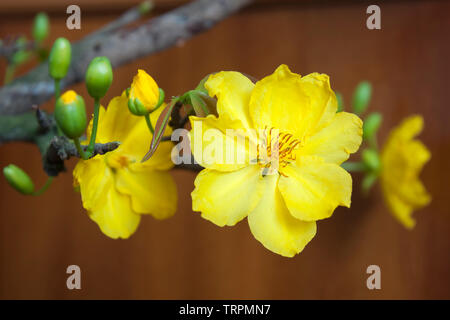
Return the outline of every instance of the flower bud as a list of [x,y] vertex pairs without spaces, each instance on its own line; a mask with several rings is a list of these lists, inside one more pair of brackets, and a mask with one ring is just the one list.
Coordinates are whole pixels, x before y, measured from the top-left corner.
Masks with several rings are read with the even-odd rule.
[[49,31],[49,20],[47,14],[43,12],[39,12],[35,17],[34,22],[33,29],[32,31],[34,40],[40,43],[46,39],[48,35]]
[[371,98],[372,88],[370,83],[366,81],[364,81],[359,83],[355,90],[353,98],[353,111],[357,114],[359,115],[363,113],[367,108]]
[[61,37],[61,38],[56,39],[54,43],[50,52],[49,59],[49,72],[52,78],[56,80],[59,80],[65,77],[67,73],[71,60],[71,46],[70,42],[66,39]]
[[378,154],[375,150],[371,149],[364,149],[362,153],[362,158],[363,162],[366,166],[368,168],[372,171],[376,172],[380,169],[381,163],[380,165],[380,160]]
[[129,92],[129,97],[128,104],[130,112],[136,115],[142,116],[147,114],[151,112],[157,108],[162,102],[164,98],[161,94],[161,92],[157,84],[152,77],[143,70],[139,69],[137,75],[134,76]]
[[69,90],[59,97],[55,105],[55,111],[54,113],[55,119],[59,127],[68,138],[74,139],[80,137],[85,131],[87,123],[87,119],[85,105],[83,98],[79,95],[77,95],[75,91]]
[[131,113],[138,116],[142,116],[146,115],[150,113],[150,111],[146,109],[142,103],[139,99],[140,98],[134,98],[136,99],[129,98],[128,101],[128,107]]
[[17,66],[23,63],[28,60],[30,56],[30,52],[25,48],[27,44],[27,38],[22,36],[17,39],[16,44],[20,49],[13,54],[12,59],[12,64]]
[[113,73],[111,63],[107,57],[95,57],[90,63],[87,69],[85,77],[86,85],[89,95],[95,99],[99,99],[105,96],[113,80]]
[[369,140],[373,138],[375,136],[382,121],[382,116],[380,113],[374,112],[369,115],[365,120],[363,126],[363,137],[365,140]]
[[17,190],[19,192],[26,195],[32,194],[34,191],[34,185],[31,179],[23,170],[16,166],[11,164],[3,168],[3,173],[10,186]]

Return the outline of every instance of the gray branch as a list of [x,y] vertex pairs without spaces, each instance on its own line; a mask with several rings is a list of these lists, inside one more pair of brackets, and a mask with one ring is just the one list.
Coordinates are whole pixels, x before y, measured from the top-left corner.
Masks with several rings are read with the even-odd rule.
[[[63,88],[75,83],[83,81],[86,68],[90,61],[97,56],[107,56],[115,68],[141,57],[161,51],[174,45],[210,28],[223,19],[254,0],[197,0],[146,22],[139,26],[124,30],[116,27],[104,28],[98,34],[88,36],[72,45],[72,63],[66,77],[61,84]],[[49,100],[54,92],[53,82],[48,75],[48,63],[43,63],[25,75],[15,80],[11,84],[0,89],[0,115],[7,115],[20,114],[27,111],[34,105],[39,105]]]

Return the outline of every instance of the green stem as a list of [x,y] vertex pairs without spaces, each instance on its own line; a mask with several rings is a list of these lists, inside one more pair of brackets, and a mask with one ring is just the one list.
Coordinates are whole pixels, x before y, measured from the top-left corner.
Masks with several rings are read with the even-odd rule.
[[60,79],[54,79],[54,92],[55,100],[57,100],[60,96]]
[[85,153],[82,148],[80,143],[79,138],[75,138],[74,141],[74,143],[79,154],[83,160],[87,160],[89,157],[88,158],[88,154]]
[[348,171],[353,172],[363,172],[367,169],[363,162],[352,162],[348,161],[346,162],[341,164],[341,167]]
[[52,183],[54,177],[49,176],[42,188],[37,191],[33,192],[32,194],[33,196],[37,196],[41,195],[49,188]]
[[94,112],[93,125],[91,133],[91,136],[90,140],[89,145],[86,150],[88,158],[92,156],[95,146],[96,137],[98,124],[99,117],[100,103],[99,99],[95,97],[94,104]]
[[5,85],[10,83],[13,79],[13,78],[15,71],[15,65],[13,64],[8,64],[8,65],[5,72],[4,83]]
[[150,131],[152,134],[153,136],[154,132],[154,129],[150,119],[150,115],[148,114],[144,116],[148,127]]

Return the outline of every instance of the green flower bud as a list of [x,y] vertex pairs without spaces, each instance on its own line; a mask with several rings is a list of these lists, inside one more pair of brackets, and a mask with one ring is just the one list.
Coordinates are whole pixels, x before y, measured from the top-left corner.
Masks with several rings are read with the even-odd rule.
[[85,77],[86,85],[89,95],[94,98],[99,99],[105,96],[113,80],[113,74],[111,64],[107,57],[95,57],[90,63],[87,69]]
[[358,115],[363,113],[367,108],[371,98],[372,89],[370,83],[366,81],[364,81],[359,83],[355,90],[353,97],[353,111]]
[[145,107],[139,99],[140,98],[129,98],[128,101],[128,107],[131,113],[138,116],[142,116],[146,115],[150,113],[150,110],[146,109]]
[[55,109],[54,116],[59,128],[61,129],[66,136],[72,139],[80,137],[85,131],[87,124],[87,119],[85,105],[83,98],[79,95],[77,95],[75,91],[69,90],[59,97],[55,105]]
[[3,173],[10,186],[17,190],[19,192],[26,195],[32,194],[34,191],[34,185],[31,179],[23,170],[16,166],[11,164],[3,168]]
[[12,57],[12,64],[16,66],[21,64],[28,60],[30,56],[30,52],[22,48],[25,48],[27,41],[26,37],[21,37],[17,39],[16,44],[20,48],[17,52],[16,51]]
[[381,165],[379,157],[377,151],[376,151],[372,149],[364,149],[362,153],[362,159],[367,168],[374,172],[378,172],[380,168]]
[[50,76],[54,79],[59,80],[65,77],[67,73],[71,60],[71,46],[70,42],[66,39],[61,37],[61,38],[56,39],[54,43],[50,52],[49,59],[49,70]]
[[377,113],[371,113],[365,120],[363,126],[363,137],[365,140],[369,140],[373,138],[376,134],[381,124],[382,120],[382,116],[381,114],[376,112]]
[[35,16],[33,28],[32,32],[33,34],[33,38],[39,43],[40,43],[46,39],[49,33],[49,20],[47,14],[43,12],[40,12]]
[[153,9],[154,5],[153,1],[145,0],[147,1],[142,1],[139,6],[139,13],[142,15],[144,15],[148,13]]

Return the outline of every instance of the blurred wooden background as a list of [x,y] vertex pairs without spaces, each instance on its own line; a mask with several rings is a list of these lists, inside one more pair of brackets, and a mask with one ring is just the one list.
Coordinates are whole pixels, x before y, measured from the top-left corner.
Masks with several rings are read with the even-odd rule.
[[[45,195],[36,198],[21,196],[7,186],[4,179],[0,177],[0,298],[76,298],[199,299],[203,298],[288,299],[393,298],[397,299],[450,298],[450,214],[448,199],[450,142],[449,109],[450,3],[446,1],[380,1],[383,30],[371,31],[365,27],[367,2],[349,1],[262,1],[230,18],[211,30],[182,45],[115,70],[114,83],[104,103],[127,87],[138,68],[144,68],[152,74],[168,96],[179,94],[195,86],[204,75],[216,70],[237,70],[259,77],[269,74],[283,62],[299,73],[321,72],[330,74],[333,88],[343,93],[345,102],[349,102],[353,88],[361,80],[371,80],[374,90],[371,108],[384,113],[380,140],[384,141],[388,130],[406,116],[416,112],[424,115],[426,126],[421,138],[432,151],[432,161],[425,167],[422,177],[433,198],[431,205],[415,214],[417,225],[413,231],[407,231],[392,218],[382,202],[377,187],[368,199],[361,197],[358,189],[360,177],[355,175],[352,209],[339,208],[332,218],[319,223],[317,235],[301,254],[292,259],[283,258],[264,249],[251,235],[246,220],[232,228],[219,228],[191,211],[190,193],[193,188],[194,173],[177,171],[173,173],[179,184],[179,206],[176,216],[163,222],[145,216],[136,233],[128,240],[111,240],[103,235],[82,209],[79,193],[73,192],[71,171],[76,161],[68,162],[68,172],[60,176]],[[51,19],[51,41],[60,35],[75,41],[113,19],[136,1],[103,0],[99,1],[77,1],[82,10],[82,30],[70,31],[65,28],[65,8],[71,1],[44,0],[38,1],[20,0],[0,3],[0,37],[16,33],[30,34],[31,19],[38,10],[49,10]],[[15,163],[28,171],[39,187],[45,180],[38,151],[33,145],[18,143],[0,146],[0,166]],[[372,264],[380,265],[382,274],[382,290],[369,291],[366,287],[366,267]],[[82,289],[71,291],[66,288],[66,267],[72,264],[80,265],[82,272]],[[161,0],[155,13],[160,13],[184,1]],[[73,87],[86,96],[84,84]],[[5,63],[1,61],[0,74],[4,72]],[[30,62],[20,73],[34,64]]]

